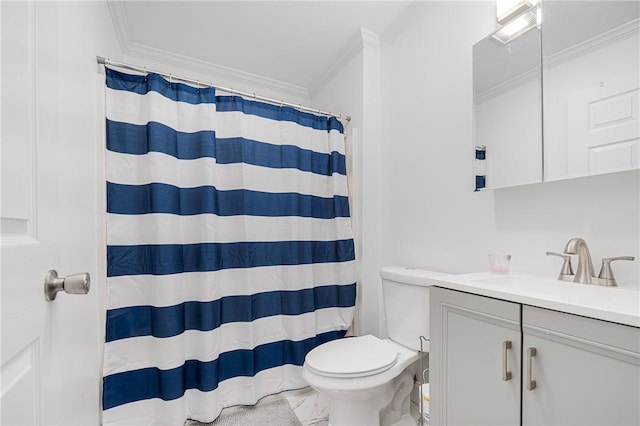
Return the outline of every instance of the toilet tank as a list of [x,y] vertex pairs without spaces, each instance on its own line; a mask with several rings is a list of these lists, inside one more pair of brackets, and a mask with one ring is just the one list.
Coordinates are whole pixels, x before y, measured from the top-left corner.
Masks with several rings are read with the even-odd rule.
[[[431,280],[445,274],[423,270],[393,266],[381,268],[380,273],[382,282],[384,311],[386,328],[390,339],[406,347],[416,350],[420,350],[420,335],[429,338],[429,288],[432,284]],[[429,351],[429,342],[423,342],[422,351]]]

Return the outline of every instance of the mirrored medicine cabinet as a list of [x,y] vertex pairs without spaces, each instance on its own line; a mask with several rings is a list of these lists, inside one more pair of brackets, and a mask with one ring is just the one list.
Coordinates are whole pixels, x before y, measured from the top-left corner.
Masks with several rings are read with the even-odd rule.
[[519,16],[525,16],[527,24],[511,34],[498,31],[475,44],[473,51],[474,146],[486,148],[485,157],[486,188],[493,189],[636,169],[640,167],[640,1],[576,1],[544,0]]

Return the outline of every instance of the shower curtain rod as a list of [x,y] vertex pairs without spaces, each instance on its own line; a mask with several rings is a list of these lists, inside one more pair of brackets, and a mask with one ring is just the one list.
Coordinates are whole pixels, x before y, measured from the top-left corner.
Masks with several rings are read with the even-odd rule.
[[172,80],[177,80],[203,87],[212,87],[231,94],[243,96],[268,103],[276,105],[293,107],[298,110],[315,113],[320,115],[329,116],[333,116],[339,119],[343,119],[349,122],[352,117],[348,115],[336,114],[318,109],[304,106],[258,95],[251,93],[216,85],[188,78],[178,76],[168,73],[152,70],[148,68],[113,61],[108,58],[97,56],[97,63],[103,65],[109,65],[115,67],[139,72],[159,74]]

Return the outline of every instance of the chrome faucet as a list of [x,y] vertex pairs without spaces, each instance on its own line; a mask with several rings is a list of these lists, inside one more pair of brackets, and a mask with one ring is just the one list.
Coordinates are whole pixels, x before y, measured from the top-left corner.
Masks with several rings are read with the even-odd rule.
[[[561,272],[558,277],[559,280],[570,281],[589,284],[593,283],[608,286],[616,286],[617,283],[610,265],[611,262],[617,260],[625,260],[632,261],[636,259],[632,256],[624,256],[602,259],[602,266],[598,276],[595,275],[590,252],[587,244],[584,239],[575,237],[569,240],[566,245],[563,254],[551,252],[545,254],[562,257],[564,261]],[[578,266],[574,275],[571,262],[571,255],[578,255]]]

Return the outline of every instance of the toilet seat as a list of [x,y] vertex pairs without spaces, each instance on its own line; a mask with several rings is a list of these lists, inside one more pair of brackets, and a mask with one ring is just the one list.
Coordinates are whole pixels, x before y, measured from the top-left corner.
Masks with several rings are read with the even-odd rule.
[[378,374],[387,370],[394,366],[398,359],[398,353],[394,347],[372,335],[346,338],[328,342],[317,347],[308,353],[305,359],[305,363],[308,369],[319,375],[327,377],[339,377],[346,378],[363,377]]

